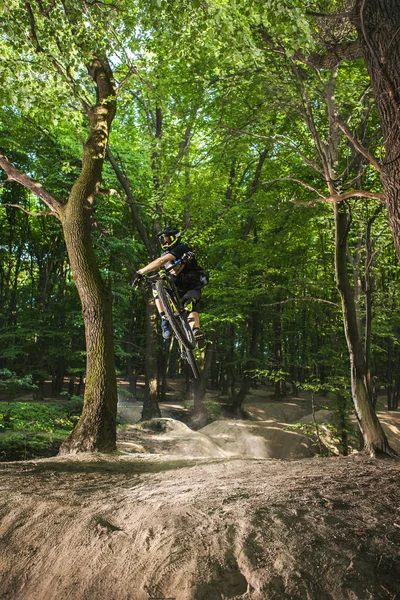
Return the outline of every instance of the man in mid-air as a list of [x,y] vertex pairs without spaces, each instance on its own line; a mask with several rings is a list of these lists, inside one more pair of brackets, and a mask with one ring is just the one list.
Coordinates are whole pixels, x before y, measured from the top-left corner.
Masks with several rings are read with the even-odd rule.
[[[163,266],[170,267],[177,259],[182,261],[168,273],[175,281],[183,306],[188,313],[188,323],[191,328],[198,347],[203,349],[205,341],[204,333],[200,328],[199,307],[201,295],[201,290],[208,282],[204,270],[198,265],[195,255],[189,246],[181,241],[181,233],[176,227],[170,226],[157,233],[162,249],[161,256],[140,269],[136,272],[133,284],[138,284],[144,275]],[[172,336],[168,322],[165,316],[164,308],[158,298],[156,298],[156,305],[161,317],[161,326],[163,338],[168,339]]]

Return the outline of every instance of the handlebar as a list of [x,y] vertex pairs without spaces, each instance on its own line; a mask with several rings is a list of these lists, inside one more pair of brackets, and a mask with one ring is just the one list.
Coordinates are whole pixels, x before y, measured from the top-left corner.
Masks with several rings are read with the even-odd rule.
[[195,255],[193,251],[189,251],[182,256],[182,257],[177,259],[168,267],[163,265],[152,275],[142,275],[140,279],[137,283],[137,285],[133,282],[133,287],[139,287],[140,284],[146,286],[149,282],[151,283],[157,280],[161,277],[160,272],[165,271],[166,275],[178,266],[194,259]]

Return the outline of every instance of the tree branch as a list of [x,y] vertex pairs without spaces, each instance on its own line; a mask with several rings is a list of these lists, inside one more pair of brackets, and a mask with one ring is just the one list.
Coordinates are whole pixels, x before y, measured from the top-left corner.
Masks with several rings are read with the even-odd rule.
[[284,181],[292,181],[300,184],[303,186],[319,195],[322,200],[325,200],[325,196],[315,188],[309,184],[299,179],[292,177],[285,177],[281,178],[277,178],[269,181],[263,182],[262,182],[258,185],[269,185],[277,182]]
[[0,205],[0,207],[5,207],[5,206],[17,208],[30,216],[36,217],[43,216],[48,216],[50,215],[55,216],[54,212],[48,211],[41,211],[33,213],[34,212],[29,211],[23,207],[19,205],[15,204],[8,203]]
[[306,297],[302,298],[290,298],[282,301],[278,301],[273,303],[263,304],[261,305],[264,307],[279,305],[284,304],[289,302],[300,301],[311,301],[327,303],[336,307],[339,307],[339,304],[334,302],[323,299],[311,297]]
[[[35,17],[29,0],[25,0],[25,7],[27,11],[30,25],[30,36],[34,44],[36,52],[41,53],[48,57],[57,72],[61,77],[71,88],[75,96],[79,101],[84,109],[85,113],[89,114],[90,108],[89,104],[79,95],[76,83],[70,73],[65,72],[55,57],[50,53],[46,52],[40,43],[38,37]],[[59,47],[59,41],[57,37],[55,37],[56,42]]]
[[384,203],[383,195],[378,193],[369,192],[364,190],[354,190],[346,193],[338,195],[334,195],[320,199],[315,199],[311,201],[307,202],[297,202],[292,200],[292,203],[298,206],[310,206],[321,203],[334,203],[344,201],[356,197],[374,199],[378,200]]
[[113,168],[117,178],[126,195],[127,203],[131,209],[134,222],[141,238],[146,247],[147,251],[152,255],[152,245],[146,230],[142,222],[139,212],[136,200],[134,197],[130,183],[127,177],[122,172],[108,144],[106,151],[108,160]]
[[311,53],[308,57],[304,57],[301,53],[296,53],[294,57],[295,58],[315,68],[319,69],[332,68],[338,65],[344,60],[351,61],[359,59],[363,57],[361,44],[357,41],[351,41],[349,42],[345,42],[339,43],[328,49],[325,54],[315,53]]
[[348,127],[340,117],[336,117],[335,120],[338,126],[343,132],[353,145],[355,149],[359,151],[375,168],[381,175],[383,172],[383,167],[375,157],[370,153],[368,149],[363,146],[350,131]]
[[51,213],[59,219],[64,206],[63,204],[53,197],[50,193],[45,190],[42,185],[21,172],[9,162],[5,155],[0,152],[0,165],[6,173],[8,180],[12,180],[17,182],[28,189],[44,202],[50,209]]
[[[311,167],[325,177],[323,169],[314,161],[308,158],[295,144],[289,137],[278,134],[274,136],[268,136],[259,134],[255,134],[241,129],[235,129],[227,126],[220,122],[220,126],[225,128],[234,133],[239,134],[243,134],[248,136],[271,141],[280,145],[281,146],[292,150],[302,158],[307,165]],[[289,143],[284,143],[281,139],[285,139],[286,137]]]
[[307,89],[296,65],[295,61],[291,60],[292,68],[297,78],[301,91],[301,99],[304,109],[305,120],[314,141],[315,147],[323,167],[323,173],[325,177],[329,170],[328,165],[326,148],[325,148],[315,124],[314,114],[311,101],[310,101]]
[[312,16],[320,18],[326,18],[331,19],[344,18],[348,19],[352,16],[352,12],[331,13],[325,13],[314,11],[306,11],[306,14]]

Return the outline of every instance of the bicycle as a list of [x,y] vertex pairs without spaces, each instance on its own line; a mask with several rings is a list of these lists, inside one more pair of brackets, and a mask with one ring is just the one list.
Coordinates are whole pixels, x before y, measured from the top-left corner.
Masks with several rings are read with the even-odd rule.
[[165,317],[168,321],[174,336],[177,341],[180,350],[181,356],[190,366],[195,379],[199,379],[200,375],[199,369],[193,353],[196,344],[193,333],[187,321],[187,312],[182,305],[177,287],[174,281],[168,276],[169,272],[181,264],[183,260],[177,259],[171,267],[162,267],[153,275],[149,275],[143,276],[142,284],[146,286],[149,282],[153,289],[153,294],[158,297],[162,304],[165,312]]

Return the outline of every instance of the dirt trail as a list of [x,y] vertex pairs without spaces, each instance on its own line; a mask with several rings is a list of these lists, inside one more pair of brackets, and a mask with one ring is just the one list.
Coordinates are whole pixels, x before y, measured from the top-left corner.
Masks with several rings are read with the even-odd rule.
[[[310,445],[302,447],[304,435],[284,430],[283,411],[289,411],[288,405],[276,408],[254,401],[255,421],[222,420],[196,433],[174,420],[160,420],[153,429],[141,430],[127,426],[120,434],[120,456],[80,455],[0,465],[0,599],[5,600],[141,600],[168,598],[179,600],[394,600],[399,598],[400,564],[400,462],[396,460],[374,460],[358,455],[322,459],[295,452],[315,451]],[[308,407],[299,414],[300,405],[296,404],[284,419],[306,419]],[[268,451],[275,456],[286,456],[289,460],[268,457]],[[389,416],[387,427],[398,428]]]
[[[137,428],[141,415],[141,406],[137,403],[119,403],[119,413],[128,422],[127,426],[120,430],[118,438],[118,448],[124,452],[150,453],[198,457],[236,457],[289,459],[313,457],[322,450],[316,440],[314,419],[318,424],[319,428],[318,432],[325,452],[338,453],[330,428],[335,422],[334,412],[330,410],[326,398],[318,399],[313,416],[311,398],[291,398],[281,402],[265,401],[265,395],[253,391],[244,404],[244,409],[248,418],[245,420],[221,418],[198,431],[194,431],[181,422],[171,418],[182,412],[182,406],[178,403],[165,403],[160,406],[163,419],[153,424],[153,430]],[[378,411],[378,415],[392,448],[400,453],[400,412]],[[299,423],[310,425],[314,436],[307,435],[300,429],[292,428]],[[358,437],[350,441],[354,448],[358,447]],[[351,420],[356,429],[356,421],[354,416]]]
[[[4,465],[0,471],[0,573],[0,598],[5,599],[83,599],[148,600],[152,598],[175,598],[180,600],[265,599],[396,599],[399,590],[400,498],[399,484],[400,464],[394,461],[374,461],[360,457],[282,461],[277,460],[233,459],[174,460],[164,457],[148,459],[131,455],[110,460],[100,456],[46,459],[32,463]],[[376,494],[384,486],[385,494]]]

